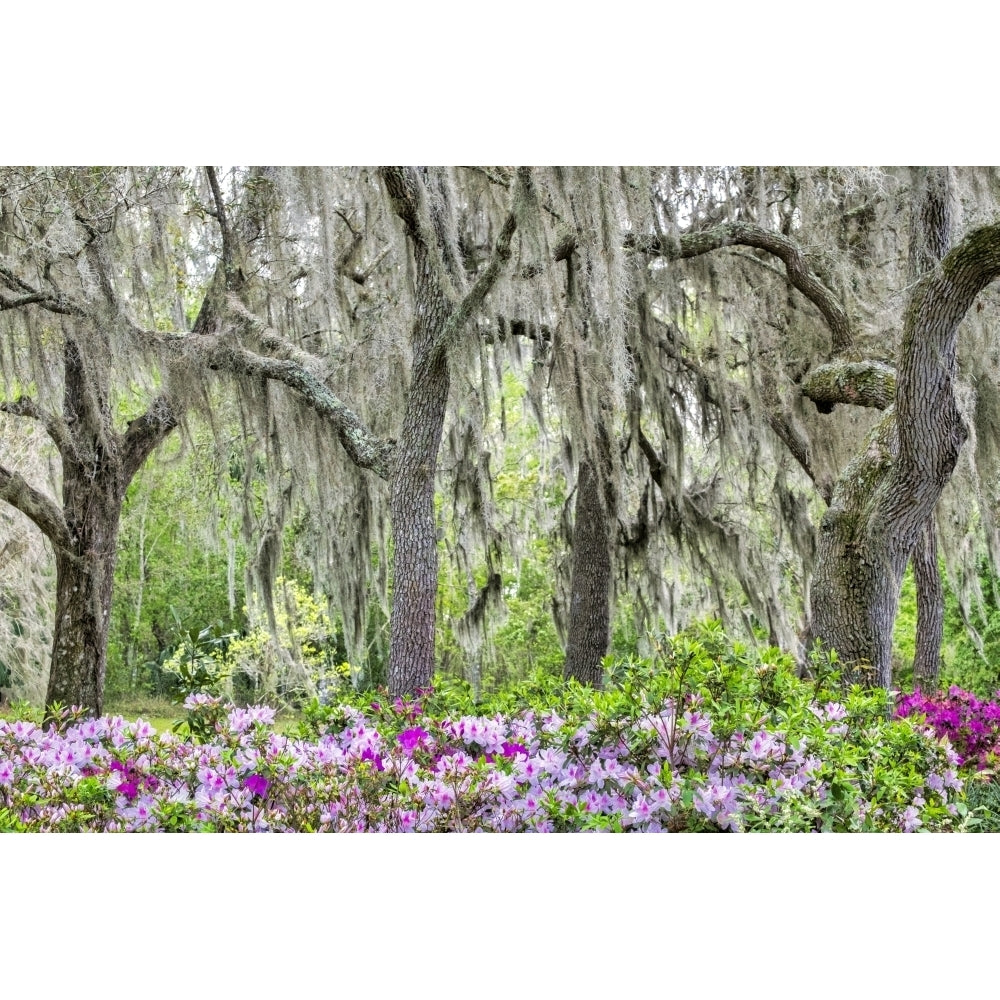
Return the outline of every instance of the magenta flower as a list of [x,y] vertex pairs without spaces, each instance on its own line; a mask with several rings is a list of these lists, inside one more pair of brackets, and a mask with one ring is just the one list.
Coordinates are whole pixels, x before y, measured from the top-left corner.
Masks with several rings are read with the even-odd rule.
[[360,760],[365,761],[371,761],[376,770],[380,771],[384,771],[384,764],[381,756],[368,747],[364,750],[360,756]]
[[243,787],[247,789],[254,795],[262,797],[266,795],[270,782],[261,775],[255,773],[248,776],[243,782]]
[[526,757],[530,754],[526,747],[519,743],[504,741],[501,748],[504,756],[510,758],[516,757],[517,754],[522,754]]
[[397,739],[407,753],[411,753],[423,740],[428,739],[430,735],[427,731],[420,727],[413,727],[398,734]]
[[138,782],[133,779],[119,784],[116,789],[118,793],[123,795],[130,801],[135,799],[138,794]]

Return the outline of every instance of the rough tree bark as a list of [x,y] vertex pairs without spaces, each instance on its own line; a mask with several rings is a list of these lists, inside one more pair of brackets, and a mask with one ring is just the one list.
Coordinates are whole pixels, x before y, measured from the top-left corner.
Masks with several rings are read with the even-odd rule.
[[936,517],[932,515],[922,530],[911,559],[916,589],[917,619],[915,653],[913,667],[914,685],[925,691],[931,691],[936,688],[939,675],[944,622],[944,594],[938,558],[936,527]]
[[56,616],[46,704],[79,705],[98,715],[103,711],[108,629],[121,509],[129,483],[148,456],[177,423],[167,399],[159,397],[145,414],[130,423],[123,434],[112,429],[106,386],[100,384],[84,363],[76,338],[66,332],[63,354],[65,370],[63,415],[45,413],[27,396],[3,407],[5,411],[42,420],[61,455],[63,475],[62,506],[30,486],[19,476],[0,466],[0,496],[31,518],[49,539],[55,552],[57,573]]
[[57,703],[82,705],[98,716],[103,710],[108,631],[122,507],[128,485],[151,452],[177,423],[167,400],[160,398],[144,416],[132,422],[124,434],[117,434],[111,428],[106,399],[88,379],[75,340],[67,339],[65,350],[65,384],[64,417],[75,447],[63,452],[62,514],[68,534],[68,547],[56,546],[57,589],[55,630],[46,702],[47,709]]
[[570,603],[564,676],[598,688],[603,685],[603,659],[607,652],[610,635],[610,606],[612,563],[612,547],[617,528],[610,456],[606,433],[599,433],[595,457],[585,456],[579,466],[573,528]]
[[[915,684],[925,690],[932,690],[936,687],[940,668],[940,655],[944,623],[944,593],[938,559],[936,514],[932,513],[922,530],[911,557],[916,590],[917,612],[915,653],[913,667]],[[951,216],[948,197],[948,172],[946,167],[912,168],[913,194],[911,201],[911,217],[908,277],[911,284],[934,269],[951,247]]]
[[[390,515],[394,550],[388,686],[393,695],[409,694],[430,684],[434,673],[435,612],[438,572],[437,531],[434,508],[434,482],[449,393],[448,346],[480,308],[508,262],[516,223],[513,205],[502,225],[490,260],[461,295],[456,290],[466,284],[453,259],[447,266],[441,237],[425,196],[423,177],[415,168],[387,167],[379,171],[394,212],[400,218],[413,256],[412,271],[415,322],[411,334],[412,362],[409,387],[399,436],[395,442],[376,437],[330,387],[337,377],[322,360],[299,349],[254,315],[239,296],[229,293],[225,306],[215,308],[211,322],[194,324],[198,337],[158,337],[163,346],[215,369],[280,382],[293,391],[334,430],[353,463],[389,481]],[[232,240],[234,248],[224,259],[237,260],[241,252],[232,226],[223,230],[224,245]],[[517,199],[528,174],[519,170],[513,198]],[[226,218],[220,198],[216,201],[221,226]]]
[[783,260],[788,280],[816,306],[830,330],[833,361],[810,371],[800,388],[825,413],[841,402],[885,409],[885,417],[870,434],[860,455],[845,469],[833,490],[820,489],[830,505],[821,522],[815,581],[811,596],[810,636],[835,649],[855,678],[887,686],[891,680],[890,648],[902,571],[912,554],[918,592],[917,659],[914,670],[925,685],[936,679],[943,622],[942,588],[936,561],[933,509],[949,478],[966,432],[955,405],[953,386],[956,327],[981,288],[994,279],[994,226],[978,230],[948,257],[949,229],[946,169],[915,171],[909,271],[913,288],[905,318],[903,355],[898,373],[880,361],[855,362],[842,357],[853,342],[850,320],[837,298],[810,269],[802,252],[790,238],[746,224],[732,222],[682,236],[674,243],[651,237],[632,238],[636,249],[674,259],[693,257],[725,247],[741,245],[761,249]]
[[902,574],[921,533],[927,529],[937,502],[954,469],[967,430],[957,406],[954,389],[958,325],[982,289],[1000,275],[1000,225],[975,229],[912,289],[905,312],[903,342],[897,378],[896,401],[870,435],[861,454],[849,465],[835,487],[832,502],[821,524],[817,572],[812,595],[812,636],[837,652],[850,677],[886,687],[891,683],[891,635]]
[[438,574],[437,534],[434,509],[434,483],[450,385],[447,344],[482,303],[509,257],[515,222],[513,211],[506,219],[491,262],[460,302],[447,292],[450,285],[457,283],[458,275],[447,273],[432,220],[422,199],[421,182],[415,169],[387,168],[380,171],[394,210],[403,223],[413,254],[415,320],[412,335],[412,372],[403,421],[392,462],[390,512],[394,551],[388,682],[390,694],[396,696],[429,686],[434,673],[435,608]]

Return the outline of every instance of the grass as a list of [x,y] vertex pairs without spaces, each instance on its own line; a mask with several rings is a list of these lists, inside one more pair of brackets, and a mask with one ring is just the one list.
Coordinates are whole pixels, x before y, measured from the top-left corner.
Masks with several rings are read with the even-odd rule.
[[[109,716],[120,715],[128,721],[134,721],[140,718],[147,722],[158,732],[171,731],[178,722],[185,720],[186,714],[181,705],[168,699],[138,694],[121,698],[107,699],[104,708],[104,714]],[[275,718],[274,729],[280,733],[288,733],[301,719],[301,714],[289,709],[282,709]],[[24,717],[27,707],[22,702],[20,705],[0,704],[0,718],[10,719],[17,717]],[[39,722],[41,717],[41,709],[36,710],[32,707],[29,711],[32,718],[37,714]]]

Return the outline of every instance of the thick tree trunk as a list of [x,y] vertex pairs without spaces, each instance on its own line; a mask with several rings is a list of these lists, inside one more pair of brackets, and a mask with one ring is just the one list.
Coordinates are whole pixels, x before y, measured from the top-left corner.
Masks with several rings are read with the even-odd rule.
[[869,436],[864,451],[851,462],[836,485],[828,508],[821,521],[817,549],[817,566],[812,588],[811,634],[827,648],[834,648],[844,666],[844,680],[870,685],[888,686],[891,678],[891,636],[902,574],[910,552],[895,548],[887,525],[867,509],[898,448],[894,411],[890,409]]
[[390,514],[394,549],[388,687],[394,697],[431,685],[435,666],[435,607],[438,567],[437,536],[434,507],[434,481],[450,386],[447,353],[440,339],[453,308],[444,290],[443,262],[436,250],[436,236],[421,219],[421,184],[412,170],[384,170],[382,176],[396,211],[403,222],[414,251],[415,321],[412,335],[413,367],[401,432],[395,451],[391,484]]
[[[444,234],[445,223],[427,203],[420,175],[412,168],[385,167],[380,172],[393,208],[402,222],[412,249],[415,309],[412,376],[400,435],[393,457],[390,510],[394,550],[388,688],[395,697],[431,685],[435,667],[435,605],[438,567],[437,532],[434,508],[434,481],[449,392],[448,345],[482,304],[510,256],[516,217],[513,208],[504,221],[490,262],[459,299],[457,292],[466,283]],[[527,174],[519,170],[519,185],[527,184]]]
[[438,577],[437,535],[434,506],[434,481],[449,389],[449,373],[443,351],[435,360],[424,359],[416,368],[408,399],[401,436],[397,444],[391,487],[390,513],[394,548],[388,684],[391,695],[398,696],[431,685],[435,665],[435,605]]
[[585,458],[580,464],[575,509],[572,550],[571,594],[564,676],[595,687],[601,687],[603,676],[603,659],[607,652],[610,633],[611,543],[615,520],[607,499],[606,478]]
[[916,285],[907,305],[895,403],[867,440],[864,451],[848,466],[835,488],[832,502],[821,524],[818,568],[812,594],[812,635],[836,650],[851,676],[871,676],[871,683],[887,686],[891,683],[891,636],[902,573],[954,469],[968,432],[956,404],[954,388],[957,327],[983,287],[1000,275],[1000,226],[987,226],[971,233]]
[[57,554],[57,583],[56,616],[50,673],[46,696],[47,710],[57,703],[64,706],[80,705],[96,716],[102,714],[107,660],[107,646],[121,504],[112,512],[94,505],[93,509],[84,511],[85,523],[72,526],[79,531],[81,556],[73,559],[62,553]]
[[103,711],[111,603],[122,507],[127,487],[153,449],[176,425],[176,417],[168,401],[161,397],[121,435],[114,431],[107,402],[107,390],[87,367],[74,339],[67,338],[64,354],[65,372],[63,434],[57,436],[62,457],[63,502],[61,511],[53,515],[58,531],[40,524],[54,543],[57,566],[56,620],[45,707],[79,705],[98,715]]

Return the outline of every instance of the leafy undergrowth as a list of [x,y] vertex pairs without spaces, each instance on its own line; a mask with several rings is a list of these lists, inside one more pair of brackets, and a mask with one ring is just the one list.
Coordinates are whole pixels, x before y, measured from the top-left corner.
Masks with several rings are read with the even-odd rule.
[[310,707],[296,734],[278,734],[270,707],[236,708],[204,693],[189,697],[186,736],[115,717],[88,719],[69,711],[47,730],[28,720],[0,722],[0,830],[310,831],[891,831],[976,829],[977,817],[967,809],[956,753],[919,718],[892,718],[884,694],[840,690],[833,674],[809,682],[796,679],[790,660],[774,649],[759,652],[732,642],[712,624],[662,642],[652,659],[616,664],[605,692],[540,677],[477,704],[461,685],[447,684],[413,699]]

